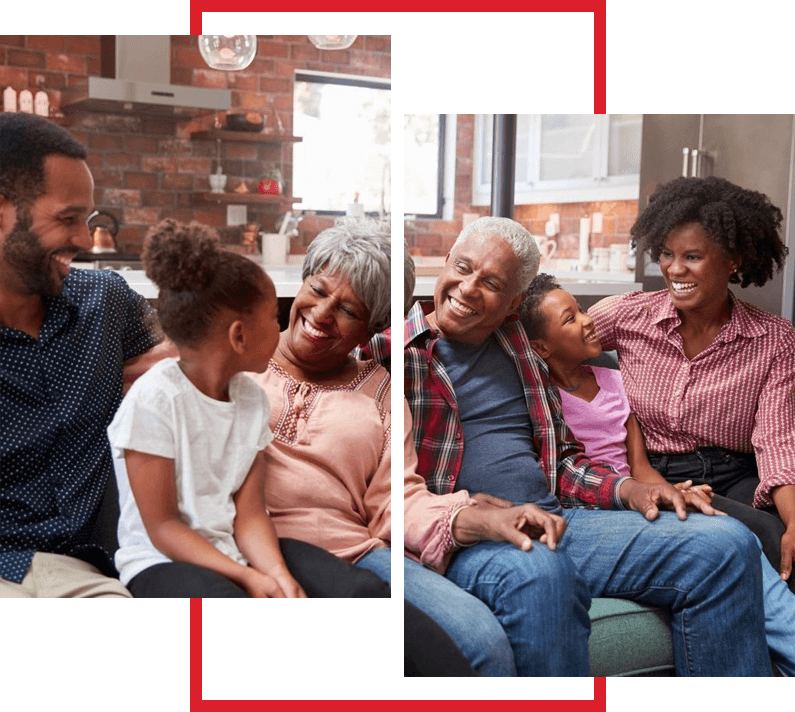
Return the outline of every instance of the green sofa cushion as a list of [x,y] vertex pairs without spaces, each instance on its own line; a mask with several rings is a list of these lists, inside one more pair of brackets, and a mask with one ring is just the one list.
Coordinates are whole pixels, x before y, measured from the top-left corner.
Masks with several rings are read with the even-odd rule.
[[590,669],[592,677],[654,675],[674,675],[674,666],[669,614],[665,611],[622,599],[608,598],[597,598],[592,601],[590,612],[592,628],[589,641]]

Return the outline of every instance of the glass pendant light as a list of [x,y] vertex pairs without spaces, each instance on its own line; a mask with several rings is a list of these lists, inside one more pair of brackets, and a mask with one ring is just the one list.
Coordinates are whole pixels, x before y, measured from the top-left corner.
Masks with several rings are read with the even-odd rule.
[[326,50],[337,50],[346,49],[350,47],[356,39],[357,35],[308,35],[309,40],[316,48]]
[[255,57],[257,48],[257,39],[255,35],[201,35],[198,39],[200,52],[207,65],[214,69],[229,71],[242,70],[249,66]]

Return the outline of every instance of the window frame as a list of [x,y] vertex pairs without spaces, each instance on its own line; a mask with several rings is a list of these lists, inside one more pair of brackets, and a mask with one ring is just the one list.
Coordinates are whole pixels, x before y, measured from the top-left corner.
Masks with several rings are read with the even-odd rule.
[[447,114],[438,114],[438,140],[437,173],[436,211],[432,213],[415,213],[407,210],[404,204],[404,217],[409,217],[419,219],[442,219],[444,210],[445,200],[445,175],[446,153],[447,127]]

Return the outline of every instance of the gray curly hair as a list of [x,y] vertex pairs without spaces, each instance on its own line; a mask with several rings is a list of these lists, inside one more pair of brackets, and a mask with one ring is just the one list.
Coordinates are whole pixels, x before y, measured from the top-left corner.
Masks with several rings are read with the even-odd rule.
[[382,331],[390,325],[390,285],[391,273],[390,250],[391,240],[389,223],[381,222],[368,218],[355,218],[347,217],[339,219],[335,225],[322,231],[309,245],[302,269],[302,280],[323,270],[330,273],[338,271],[346,275],[357,297],[364,303],[370,314],[368,329],[373,333]]

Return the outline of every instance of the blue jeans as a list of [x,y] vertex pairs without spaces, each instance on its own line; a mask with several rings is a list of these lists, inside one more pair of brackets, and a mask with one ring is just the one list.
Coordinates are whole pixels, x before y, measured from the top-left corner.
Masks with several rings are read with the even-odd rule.
[[764,596],[765,629],[767,644],[773,661],[783,676],[795,677],[795,596],[766,558],[761,556]]
[[672,512],[662,512],[657,520],[649,523],[637,512],[578,510],[564,510],[568,528],[554,553],[537,541],[530,552],[523,552],[510,544],[485,542],[457,553],[448,569],[446,577],[485,602],[503,626],[512,644],[518,675],[588,675],[588,609],[589,597],[619,597],[667,609],[672,614],[672,632],[676,672],[682,676],[770,676],[772,672],[765,637],[765,622],[762,601],[762,571],[758,543],[748,529],[731,518],[691,514],[683,523]]
[[[649,454],[651,465],[673,484],[691,480],[696,484],[710,484],[715,494],[713,506],[745,524],[760,539],[765,554],[773,567],[779,568],[781,553],[780,542],[786,528],[773,507],[766,511],[750,506],[759,481],[754,455],[728,451],[721,448],[707,447],[690,453],[678,454]],[[795,576],[789,583],[790,590],[795,592]]]
[[516,676],[517,672],[510,642],[499,622],[482,602],[453,584],[443,576],[424,567],[420,564],[404,557],[404,597],[436,621],[447,633],[481,676]]
[[358,559],[354,565],[369,570],[377,575],[391,586],[391,548],[382,548],[371,551]]

